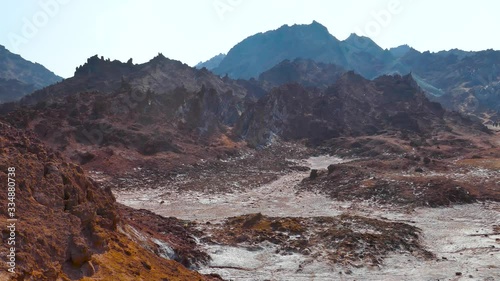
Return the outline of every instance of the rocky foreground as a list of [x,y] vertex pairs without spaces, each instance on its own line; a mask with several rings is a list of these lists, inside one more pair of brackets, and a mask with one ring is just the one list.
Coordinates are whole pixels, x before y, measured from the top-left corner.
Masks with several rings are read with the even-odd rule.
[[[208,259],[198,264],[202,273],[216,273],[229,280],[422,280],[467,278],[474,280],[495,280],[500,278],[499,257],[500,246],[499,161],[498,139],[463,139],[454,141],[469,142],[469,146],[458,147],[445,144],[443,139],[439,144],[410,146],[411,140],[404,141],[388,137],[347,138],[337,145],[315,150],[298,144],[278,143],[268,148],[214,161],[205,161],[167,173],[159,173],[146,167],[138,167],[128,175],[110,182],[104,174],[94,172],[92,176],[104,184],[111,184],[119,202],[137,209],[147,209],[160,215],[182,218],[187,231],[197,242],[196,251],[207,253]],[[140,175],[146,184],[138,190],[136,175]],[[334,152],[338,156],[327,156]]]
[[[1,123],[2,180],[7,181],[8,167],[15,166],[18,179],[16,201],[18,208],[16,275],[3,274],[2,278],[45,280],[249,280],[422,280],[466,277],[481,280],[499,279],[500,216],[499,195],[500,140],[497,135],[456,126],[453,132],[441,131],[431,137],[410,138],[393,131],[371,136],[338,137],[313,146],[309,141],[282,141],[276,138],[268,145],[255,149],[223,136],[213,139],[208,149],[193,143],[193,154],[161,152],[140,159],[126,154],[126,149],[117,146],[99,147],[119,154],[120,158],[95,156],[101,159],[83,167],[69,163],[61,154],[41,143],[36,136]],[[6,256],[8,232],[4,231],[2,251]],[[7,213],[2,209],[2,223],[7,224]],[[129,161],[123,166],[118,160],[126,157]],[[1,194],[0,200],[7,202],[6,194]]]
[[[0,123],[0,178],[3,183],[7,183],[9,167],[15,167],[15,177],[16,187],[14,200],[16,209],[15,244],[8,244],[8,238],[12,236],[6,227],[2,228],[2,243],[0,247],[1,256],[6,257],[10,252],[10,247],[15,247],[15,267],[12,273],[7,271],[8,263],[2,262],[1,280],[152,280],[211,280],[219,278],[201,275],[188,269],[178,262],[158,256],[154,249],[145,247],[134,237],[137,233],[120,211],[109,188],[102,188],[86,175],[82,168],[77,165],[66,162],[59,153],[45,147],[34,136],[15,129],[4,123]],[[7,212],[8,192],[4,189],[0,196],[2,207],[0,211],[0,220],[3,227],[12,223],[7,221],[11,218]]]

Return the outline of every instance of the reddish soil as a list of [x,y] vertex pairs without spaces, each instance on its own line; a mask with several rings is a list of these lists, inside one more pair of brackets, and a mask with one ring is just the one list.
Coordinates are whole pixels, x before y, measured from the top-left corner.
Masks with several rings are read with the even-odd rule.
[[[0,123],[0,181],[7,183],[8,167],[15,167],[16,192],[15,196],[16,210],[16,274],[6,275],[6,263],[2,263],[2,272],[0,276],[2,280],[165,280],[210,280],[214,277],[204,276],[189,270],[177,262],[161,258],[140,246],[118,230],[126,225],[126,220],[121,220],[119,214],[120,210],[115,206],[115,199],[109,189],[98,186],[92,179],[88,178],[82,167],[66,162],[59,153],[47,148],[34,136],[15,129],[4,123]],[[0,249],[3,257],[7,255],[7,238],[11,235],[7,229],[3,228]],[[0,223],[7,225],[7,207],[0,209]],[[0,202],[7,202],[7,192],[1,192]]]

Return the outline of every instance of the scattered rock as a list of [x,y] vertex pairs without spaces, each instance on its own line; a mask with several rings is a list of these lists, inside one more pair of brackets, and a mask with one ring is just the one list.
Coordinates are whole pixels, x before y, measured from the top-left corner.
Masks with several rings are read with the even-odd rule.
[[147,270],[151,270],[152,266],[151,268],[151,265],[144,261],[141,261],[141,263],[145,269],[146,267]]
[[90,261],[92,254],[88,247],[85,243],[85,241],[81,238],[74,237],[71,241],[70,245],[69,246],[70,256],[70,260],[73,265],[77,267],[81,267],[86,262]]
[[328,174],[330,174],[334,171],[335,167],[335,165],[334,164],[330,164],[327,168],[328,170]]
[[244,228],[250,228],[252,227],[260,221],[263,217],[264,216],[260,213],[256,213],[258,214],[251,215],[248,219],[246,219],[242,226]]
[[424,157],[423,159],[423,163],[426,165],[430,164],[431,163],[431,159],[428,157]]
[[313,180],[317,178],[318,176],[318,170],[316,169],[312,169],[310,173],[309,179]]

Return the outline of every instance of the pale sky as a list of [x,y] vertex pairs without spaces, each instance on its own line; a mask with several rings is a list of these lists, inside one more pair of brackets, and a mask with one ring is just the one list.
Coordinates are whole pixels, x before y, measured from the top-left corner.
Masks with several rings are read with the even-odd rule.
[[88,57],[96,55],[123,61],[133,58],[134,63],[146,62],[160,52],[168,57],[192,65],[210,58],[219,53],[227,53],[230,48],[250,35],[278,28],[284,24],[308,24],[315,20],[326,26],[332,35],[343,41],[351,32],[370,37],[384,49],[407,44],[420,51],[436,51],[457,48],[467,50],[500,49],[500,1],[490,0],[463,1],[457,0],[286,0],[88,0],[0,0],[0,44],[29,60],[40,63],[62,77],[72,77],[76,67],[84,63]]

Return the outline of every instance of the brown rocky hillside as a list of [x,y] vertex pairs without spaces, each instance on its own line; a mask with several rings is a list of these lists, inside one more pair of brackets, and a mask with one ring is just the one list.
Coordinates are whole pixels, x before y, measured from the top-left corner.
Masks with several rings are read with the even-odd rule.
[[287,84],[275,89],[267,96],[261,99],[245,111],[235,127],[236,134],[241,135],[250,145],[262,145],[269,144],[276,136],[286,140],[295,140],[306,139],[313,143],[320,143],[326,140],[342,136],[352,136],[375,135],[390,132],[398,134],[430,137],[442,131],[451,131],[454,126],[465,128],[471,132],[480,132],[487,133],[487,129],[442,108],[440,104],[428,100],[421,89],[410,75],[404,76],[383,76],[371,81],[364,78],[352,72],[347,72],[337,82],[325,90],[308,89],[298,84]]
[[[16,263],[15,274],[7,273],[6,263],[2,263],[1,280],[163,280],[208,280],[212,277],[206,277],[187,269],[177,262],[160,257],[130,238],[127,220],[122,218],[110,190],[101,188],[92,180],[88,178],[82,168],[65,160],[59,153],[47,148],[30,133],[24,133],[4,123],[0,123],[0,178],[3,183],[7,183],[8,167],[15,167],[16,192],[15,196],[16,212]],[[3,227],[0,251],[4,257],[8,254],[7,243],[10,232]],[[3,225],[7,225],[6,207],[1,208],[0,219]],[[1,206],[7,206],[7,191],[0,193]]]

